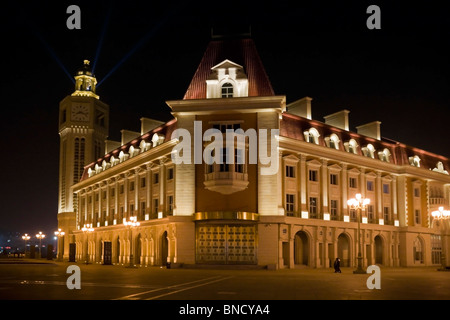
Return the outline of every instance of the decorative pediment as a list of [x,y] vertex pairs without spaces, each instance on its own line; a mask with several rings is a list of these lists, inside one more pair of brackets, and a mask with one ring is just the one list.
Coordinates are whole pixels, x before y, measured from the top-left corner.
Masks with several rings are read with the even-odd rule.
[[375,179],[377,176],[377,174],[373,172],[368,172],[370,173],[366,173],[366,178],[371,178]]
[[322,165],[320,162],[314,159],[314,160],[307,161],[307,163],[306,163],[308,166],[319,167]]
[[299,160],[299,158],[294,155],[290,154],[290,155],[283,156],[283,160],[289,162],[298,162]]
[[340,165],[334,164],[329,166],[328,165],[328,169],[331,171],[341,171],[342,169],[342,167],[338,166]]
[[348,174],[351,175],[359,175],[361,173],[358,169],[354,168],[353,168],[349,170],[348,169]]
[[239,69],[243,69],[243,66],[242,66],[227,59],[225,59],[225,60],[218,64],[212,67],[211,70],[225,69],[234,68]]

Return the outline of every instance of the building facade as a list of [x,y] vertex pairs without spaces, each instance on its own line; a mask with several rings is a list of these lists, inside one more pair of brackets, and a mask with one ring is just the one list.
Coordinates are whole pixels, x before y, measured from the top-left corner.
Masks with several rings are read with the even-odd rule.
[[[95,94],[95,77],[89,73],[88,64],[79,72],[75,92],[60,103],[61,157],[59,227],[67,234],[61,239],[59,255],[65,259],[111,264],[131,264],[143,266],[212,264],[231,265],[242,264],[274,268],[293,268],[301,266],[327,269],[338,256],[344,266],[355,266],[359,248],[364,266],[375,264],[386,266],[422,266],[441,265],[443,257],[450,256],[450,234],[448,222],[434,220],[431,213],[441,207],[448,209],[450,193],[449,159],[381,137],[381,123],[377,121],[357,127],[357,132],[349,132],[349,110],[343,110],[328,116],[321,122],[311,118],[312,98],[306,97],[286,105],[286,96],[275,95],[252,39],[211,40],[183,99],[167,102],[174,118],[166,123],[145,118],[141,118],[141,132],[122,131],[122,142],[106,141],[108,130],[108,108]],[[370,204],[362,211],[350,209],[346,202],[357,195],[370,199]],[[135,219],[140,224],[133,226],[126,222]],[[236,134],[227,140],[229,132]],[[84,140],[84,151],[79,150]]]

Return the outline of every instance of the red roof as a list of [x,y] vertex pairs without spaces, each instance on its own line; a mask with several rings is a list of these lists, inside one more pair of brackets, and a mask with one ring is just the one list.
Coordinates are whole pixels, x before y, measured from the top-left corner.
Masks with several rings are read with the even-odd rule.
[[273,89],[252,39],[229,39],[225,40],[215,40],[210,42],[183,99],[206,99],[206,81],[211,73],[211,68],[227,59],[233,62],[243,66],[248,79],[249,88],[248,92],[248,96],[271,96],[275,95]]
[[[396,141],[382,137],[380,141],[357,133],[347,131],[315,120],[310,120],[287,112],[283,114],[280,124],[280,135],[298,140],[305,141],[303,132],[313,127],[318,131],[321,137],[319,140],[319,145],[326,146],[323,138],[329,136],[333,133],[336,134],[341,142],[338,149],[344,151],[343,143],[351,139],[355,139],[359,146],[362,147],[368,144],[372,144],[377,151],[383,151],[386,147],[391,152],[391,163],[399,165],[409,165],[409,158],[418,155],[421,161],[419,166],[422,168],[433,170],[439,161],[443,163],[444,169],[448,171],[450,168],[450,159],[427,151],[412,147]],[[357,148],[357,154],[363,155],[361,148]]]

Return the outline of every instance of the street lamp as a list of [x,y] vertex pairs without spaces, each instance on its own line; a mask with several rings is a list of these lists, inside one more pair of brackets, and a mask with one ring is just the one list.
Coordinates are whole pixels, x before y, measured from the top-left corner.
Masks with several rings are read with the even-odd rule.
[[357,269],[352,272],[355,274],[366,274],[366,272],[362,267],[362,257],[361,253],[362,249],[361,250],[360,230],[361,210],[365,210],[365,207],[370,204],[370,199],[366,198],[362,198],[361,194],[357,194],[356,193],[355,198],[352,198],[347,201],[348,206],[352,209],[356,210],[357,212],[358,228],[358,239],[357,237],[358,245],[358,255],[357,259],[358,259]]
[[[450,217],[450,211],[448,210],[444,210],[443,206],[439,207],[437,211],[433,211],[431,214],[433,218],[439,221],[442,220],[448,220]],[[442,253],[441,258],[442,269],[440,270],[447,270],[446,264],[445,261],[445,253]],[[440,229],[441,233],[441,241],[442,245],[444,243],[443,238],[443,231],[444,230]],[[442,248],[442,251],[446,252],[443,249],[445,248]]]
[[87,247],[86,252],[86,259],[85,264],[89,264],[89,254],[88,250],[89,248],[87,234],[93,232],[94,230],[94,228],[92,228],[92,224],[86,224],[88,225],[84,225],[81,229],[86,235],[86,243]]
[[24,258],[26,255],[26,243],[30,238],[30,237],[26,232],[26,234],[22,236],[22,238],[25,242],[24,253]]
[[125,220],[123,221],[124,225],[128,227],[130,231],[130,262],[129,267],[134,267],[133,254],[133,241],[132,232],[133,228],[139,226],[140,224],[141,223],[137,221],[137,217],[136,216],[132,216],[129,221]]
[[42,243],[41,245],[42,239],[44,239],[46,235],[44,234],[43,234],[40,230],[38,234],[36,234],[36,238],[40,239],[39,240],[39,258],[41,258],[41,251]]
[[58,228],[58,231],[53,232],[58,239],[57,246],[57,252],[58,256],[57,260],[59,261],[62,260],[62,259],[64,248],[60,248],[61,246],[61,239],[64,237],[65,233],[65,232],[60,229],[62,228]]

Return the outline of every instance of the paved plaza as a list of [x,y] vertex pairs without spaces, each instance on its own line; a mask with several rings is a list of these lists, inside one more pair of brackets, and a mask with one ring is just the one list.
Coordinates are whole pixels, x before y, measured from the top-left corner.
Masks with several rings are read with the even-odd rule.
[[[415,268],[381,268],[381,289],[369,289],[366,284],[369,274],[353,274],[353,268],[342,268],[342,273],[334,273],[332,269],[307,269],[262,270],[210,268],[190,268],[168,269],[160,267],[145,267],[129,268],[122,266],[109,266],[93,264],[88,265],[64,262],[27,261],[0,261],[0,300],[80,300],[218,300],[384,300],[450,300],[450,272],[437,271],[437,267]],[[67,279],[73,274],[65,273],[70,265],[77,265],[80,269],[80,289],[67,289]]]

